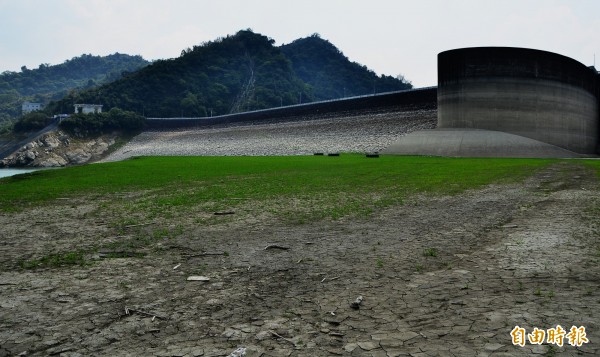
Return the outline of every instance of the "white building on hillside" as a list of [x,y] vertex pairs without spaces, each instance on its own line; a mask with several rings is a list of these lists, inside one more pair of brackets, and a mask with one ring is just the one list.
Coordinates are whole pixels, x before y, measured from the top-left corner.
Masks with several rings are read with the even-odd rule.
[[42,104],[40,103],[24,102],[22,105],[22,114],[26,114],[31,112],[41,110],[42,108]]
[[89,113],[101,113],[103,105],[89,104],[74,104],[75,111],[76,115],[78,113],[88,114]]

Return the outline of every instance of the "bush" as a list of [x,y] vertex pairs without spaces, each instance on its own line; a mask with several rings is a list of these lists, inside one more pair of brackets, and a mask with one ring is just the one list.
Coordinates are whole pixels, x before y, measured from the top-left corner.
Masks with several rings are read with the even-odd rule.
[[14,131],[14,122],[11,120],[3,120],[5,121],[0,121],[0,135],[4,135],[9,134]]
[[49,124],[52,120],[46,113],[42,112],[32,112],[24,115],[19,118],[14,125],[14,132],[25,132],[39,130],[43,128]]
[[60,124],[61,129],[78,136],[94,136],[115,131],[122,131],[128,133],[132,133],[140,131],[145,126],[145,118],[133,112],[124,111],[117,108],[113,108],[108,112],[84,114],[74,114],[63,120]]

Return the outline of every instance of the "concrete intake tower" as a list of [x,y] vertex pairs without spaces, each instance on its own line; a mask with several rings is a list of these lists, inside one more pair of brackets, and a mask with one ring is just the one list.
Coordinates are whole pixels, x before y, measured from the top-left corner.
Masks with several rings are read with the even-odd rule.
[[592,67],[588,67],[570,58],[554,53],[532,49],[503,47],[477,47],[445,51],[438,55],[438,118],[437,129],[412,133],[386,149],[388,153],[454,156],[492,157],[568,157],[591,156],[597,154],[599,139],[599,73]]

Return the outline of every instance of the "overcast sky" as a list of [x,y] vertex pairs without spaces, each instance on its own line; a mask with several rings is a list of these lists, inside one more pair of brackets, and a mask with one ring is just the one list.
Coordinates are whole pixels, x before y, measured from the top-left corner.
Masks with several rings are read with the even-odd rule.
[[365,65],[379,74],[395,75],[402,74],[417,87],[437,85],[436,57],[439,52],[455,48],[479,46],[509,46],[541,49],[569,56],[587,65],[593,65],[595,53],[600,64],[600,0],[334,0],[0,0],[0,72],[7,70],[18,71],[24,65],[31,69],[42,63],[57,64],[84,53],[105,55],[117,52],[143,56],[148,60],[178,57],[182,49],[248,28],[274,39],[278,45],[317,33],[334,44],[351,60]]

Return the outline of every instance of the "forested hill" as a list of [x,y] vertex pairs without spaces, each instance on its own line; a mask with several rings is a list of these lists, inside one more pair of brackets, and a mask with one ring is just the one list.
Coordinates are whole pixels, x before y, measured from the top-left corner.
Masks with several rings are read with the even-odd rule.
[[363,65],[350,61],[341,51],[328,41],[321,38],[317,33],[309,37],[300,39],[281,47],[282,51],[292,62],[295,73],[305,82],[312,86],[316,99],[333,99],[348,96],[352,96],[386,92],[413,88],[411,84],[390,76],[378,76],[372,71]]
[[[374,83],[377,92],[409,88],[409,84],[391,77],[378,77],[365,67],[351,62],[328,42],[314,36],[308,39],[310,43],[319,41],[326,45],[319,53],[303,56],[291,53],[295,45],[297,51],[313,51],[311,47],[305,47],[302,39],[287,46],[277,47],[272,39],[247,29],[233,35],[184,50],[179,58],[157,61],[152,64],[111,83],[95,88],[71,94],[59,102],[51,103],[49,110],[57,114],[61,108],[70,108],[74,102],[103,104],[108,109],[115,107],[152,117],[197,116],[217,115],[303,103],[343,96],[346,87],[346,95],[372,94]],[[319,71],[311,77],[309,70]],[[341,83],[339,90],[332,88]],[[320,63],[328,63],[324,69]],[[327,81],[332,81],[335,85],[330,85]]]
[[87,88],[113,81],[121,77],[123,73],[135,71],[149,63],[140,56],[133,56],[117,53],[106,56],[95,56],[88,54],[73,58],[57,65],[40,64],[37,69],[29,69],[23,65],[20,72],[6,71],[0,74],[0,121],[21,115],[21,104],[25,101],[47,103],[51,100],[56,100],[65,96],[70,90],[75,89]]

